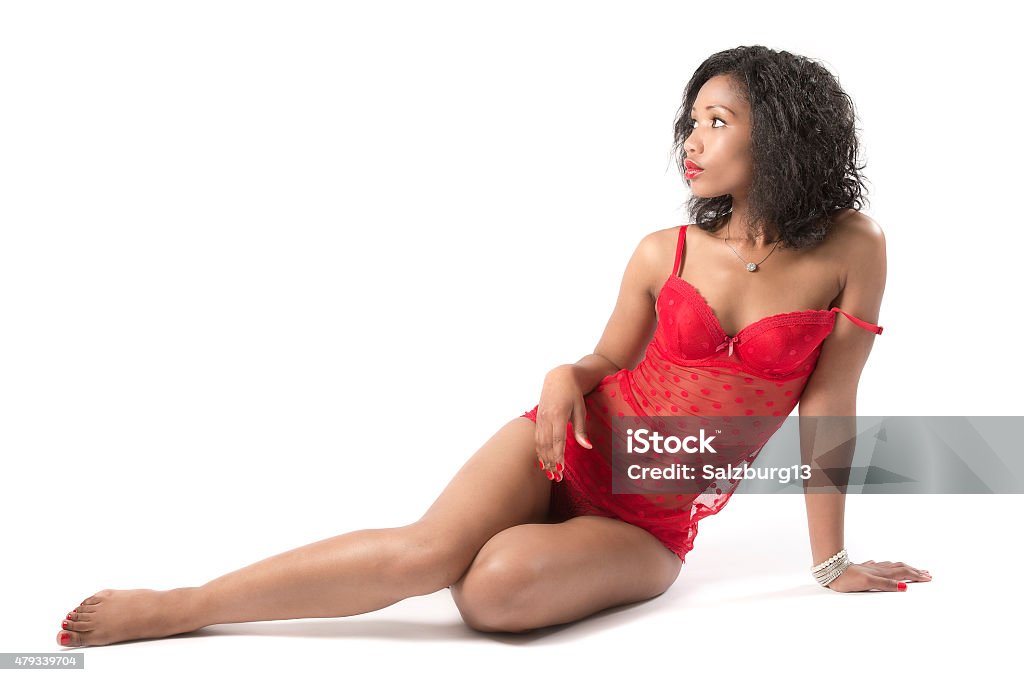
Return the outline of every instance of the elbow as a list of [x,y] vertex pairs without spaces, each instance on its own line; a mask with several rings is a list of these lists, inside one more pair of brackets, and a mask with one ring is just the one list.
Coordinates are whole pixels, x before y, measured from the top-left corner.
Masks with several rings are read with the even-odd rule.
[[622,367],[620,367],[618,363],[614,361],[606,355],[599,353],[596,350],[593,354],[601,358],[614,368],[614,372],[621,371]]

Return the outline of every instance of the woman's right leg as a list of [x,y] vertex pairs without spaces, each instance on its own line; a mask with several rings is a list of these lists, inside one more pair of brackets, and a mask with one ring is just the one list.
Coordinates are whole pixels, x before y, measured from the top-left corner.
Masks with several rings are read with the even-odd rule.
[[547,514],[551,483],[536,464],[533,421],[516,417],[496,432],[461,468],[421,518],[410,525],[393,528],[356,530],[285,552],[216,579],[201,587],[204,616],[201,625],[279,619],[346,616],[374,611],[412,596],[431,594],[456,582],[467,570],[481,547],[498,532],[516,524],[543,522]]
[[215,579],[199,587],[158,592],[150,590],[104,590],[85,600],[65,623],[71,641],[57,640],[65,646],[87,646],[187,632],[212,624],[286,619],[345,616],[371,612],[412,596],[429,594],[452,584],[463,575],[482,546],[499,531],[517,524],[543,522],[547,515],[551,483],[539,468],[534,445],[534,422],[518,416],[503,426],[466,462],[419,521],[402,527],[356,530],[278,554]]

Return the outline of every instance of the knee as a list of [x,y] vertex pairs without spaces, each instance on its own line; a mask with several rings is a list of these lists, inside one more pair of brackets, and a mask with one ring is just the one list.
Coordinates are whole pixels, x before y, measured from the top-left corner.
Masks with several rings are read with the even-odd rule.
[[511,552],[489,552],[487,556],[479,555],[465,575],[451,586],[453,598],[464,622],[470,627],[481,632],[525,632],[532,629],[529,625],[529,614],[536,609],[535,599],[537,581],[542,579],[543,568],[535,562],[514,556]]
[[464,546],[449,537],[440,536],[429,529],[412,524],[401,528],[395,537],[389,554],[391,558],[390,567],[395,573],[393,579],[408,584],[410,594],[424,595],[432,593],[450,586],[464,573],[472,558]]

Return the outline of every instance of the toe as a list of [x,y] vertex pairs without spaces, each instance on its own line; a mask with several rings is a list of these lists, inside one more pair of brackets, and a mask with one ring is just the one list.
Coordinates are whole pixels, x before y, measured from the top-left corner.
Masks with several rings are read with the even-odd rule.
[[83,644],[82,634],[76,632],[67,630],[61,630],[57,636],[57,641],[59,645],[69,647],[75,647],[84,645]]
[[87,611],[83,608],[77,608],[66,614],[65,620],[72,621],[83,621],[89,619],[89,614],[93,612],[91,609]]
[[64,619],[61,623],[62,629],[68,631],[83,632],[89,629],[87,622],[81,619],[74,620]]

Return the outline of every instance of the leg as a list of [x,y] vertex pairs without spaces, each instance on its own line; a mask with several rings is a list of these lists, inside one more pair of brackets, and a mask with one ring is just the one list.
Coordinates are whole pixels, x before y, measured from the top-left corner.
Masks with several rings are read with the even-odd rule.
[[373,611],[415,595],[429,594],[452,584],[466,571],[478,551],[494,534],[517,524],[544,521],[552,484],[538,467],[534,450],[534,423],[518,416],[503,426],[466,462],[420,520],[403,527],[353,531],[279,554],[220,577],[201,586],[164,591],[142,590],[102,590],[86,600],[69,615],[57,640],[64,646],[101,645],[123,640],[168,636],[214,624],[285,619],[347,616]]
[[678,557],[647,531],[616,519],[594,516],[579,516],[557,524],[516,526],[502,531],[485,544],[467,572],[452,588],[452,594],[466,624],[479,631],[522,632],[546,626],[571,622],[608,608],[652,598],[666,591],[679,574],[682,564]]

